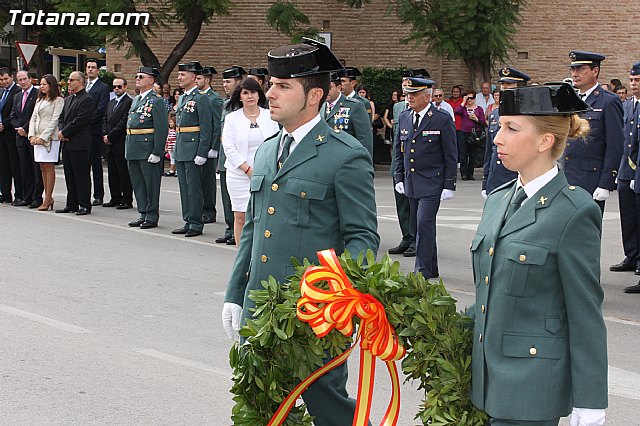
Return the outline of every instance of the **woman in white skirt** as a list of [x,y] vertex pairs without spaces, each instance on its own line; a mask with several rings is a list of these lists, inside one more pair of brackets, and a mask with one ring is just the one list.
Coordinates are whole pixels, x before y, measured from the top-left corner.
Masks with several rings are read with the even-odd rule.
[[239,246],[241,233],[245,222],[245,214],[250,195],[250,179],[254,162],[254,156],[258,148],[266,139],[279,131],[278,124],[270,119],[270,113],[266,107],[266,97],[259,83],[252,79],[247,78],[235,89],[226,108],[230,113],[226,115],[223,130],[222,142],[226,158],[225,166],[227,170],[227,185],[234,214],[234,234],[235,240]]
[[37,209],[41,211],[53,210],[54,201],[52,197],[55,181],[55,166],[59,161],[60,143],[57,138],[58,130],[58,121],[63,109],[64,102],[60,94],[57,80],[53,75],[47,74],[42,77],[37,101],[30,121],[28,137],[31,144],[34,148],[34,159],[40,166],[45,192],[45,196],[42,205]]

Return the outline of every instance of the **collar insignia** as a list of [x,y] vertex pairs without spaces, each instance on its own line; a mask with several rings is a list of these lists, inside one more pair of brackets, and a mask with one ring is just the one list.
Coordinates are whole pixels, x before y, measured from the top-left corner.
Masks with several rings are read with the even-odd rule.
[[317,138],[318,141],[322,142],[324,140],[324,136],[320,135],[318,135]]
[[542,205],[546,204],[544,203],[549,199],[543,196],[541,196],[538,202],[539,203]]

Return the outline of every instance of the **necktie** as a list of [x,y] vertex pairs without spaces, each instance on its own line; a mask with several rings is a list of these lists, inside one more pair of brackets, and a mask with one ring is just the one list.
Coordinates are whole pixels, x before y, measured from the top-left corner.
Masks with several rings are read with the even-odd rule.
[[4,105],[6,98],[8,94],[8,89],[5,89],[3,92],[2,97],[0,99],[0,107],[2,107]]
[[114,103],[114,105],[112,111],[112,112],[115,111],[119,104],[119,101],[116,99]]
[[27,99],[29,92],[26,90],[24,90],[23,93],[22,103],[21,107],[21,111],[24,110],[24,109]]
[[93,82],[88,82],[86,88],[87,93],[91,88],[93,84]]
[[414,113],[415,118],[414,121],[414,127],[413,125],[414,132],[417,131],[420,121],[420,114],[418,113]]
[[286,134],[283,139],[284,144],[283,145],[283,149],[281,154],[279,158],[278,159],[278,169],[279,171],[288,157],[290,152],[290,148],[291,144],[294,140],[292,136],[288,134]]
[[586,93],[583,93],[579,94],[579,95],[581,99],[582,100],[584,101],[586,99],[587,95]]
[[504,223],[506,223],[520,207],[522,203],[527,197],[526,193],[521,185],[517,190],[510,203],[505,219]]

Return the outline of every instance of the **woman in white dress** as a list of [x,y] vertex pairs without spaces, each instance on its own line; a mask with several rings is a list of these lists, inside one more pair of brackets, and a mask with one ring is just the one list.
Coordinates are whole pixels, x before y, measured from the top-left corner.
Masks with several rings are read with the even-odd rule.
[[64,102],[60,94],[57,80],[53,75],[47,74],[42,77],[37,101],[30,121],[28,137],[31,144],[34,148],[34,159],[40,166],[45,192],[45,197],[42,204],[38,209],[40,211],[53,210],[54,201],[52,197],[55,181],[55,166],[59,161],[60,143],[57,137],[58,131],[58,121],[63,109]]
[[245,222],[245,214],[250,195],[250,179],[254,162],[254,156],[258,148],[266,139],[279,131],[278,124],[271,119],[269,110],[265,109],[266,103],[266,97],[259,83],[252,79],[247,78],[235,89],[226,108],[230,113],[226,115],[223,130],[222,142],[226,158],[225,166],[227,170],[227,185],[234,214],[234,234],[235,240],[239,246],[242,229]]

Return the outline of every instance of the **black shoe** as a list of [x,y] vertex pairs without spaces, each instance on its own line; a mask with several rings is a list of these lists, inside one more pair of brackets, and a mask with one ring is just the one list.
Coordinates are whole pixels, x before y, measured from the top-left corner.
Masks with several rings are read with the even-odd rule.
[[468,179],[467,176],[463,176],[462,175],[461,180],[466,181]]
[[172,234],[180,235],[185,234],[189,231],[188,230],[186,227],[180,227],[182,228],[178,228],[171,231]]
[[166,177],[174,177],[176,176],[176,172],[168,171],[170,172],[165,172],[164,175]]
[[116,206],[116,209],[121,210],[125,209],[129,209],[133,208],[132,204],[129,204],[121,203]]
[[416,255],[416,249],[412,247],[409,247],[403,254],[404,257],[415,257]]
[[202,231],[198,231],[189,229],[185,234],[185,237],[193,237],[197,236],[202,235]]
[[236,245],[236,241],[234,237],[232,237],[226,241],[226,244],[229,245]]
[[55,213],[75,213],[79,210],[66,206],[62,209],[59,209],[55,210]]
[[39,208],[42,204],[42,200],[38,201],[34,201],[28,205],[30,209]]
[[148,221],[144,221],[140,226],[141,229],[149,229],[157,227],[157,222]]
[[636,267],[635,271],[634,272],[635,275],[640,275],[640,267]]
[[82,208],[82,207],[78,209],[78,210],[75,214],[79,216],[86,215],[90,214],[91,212],[92,211],[86,208]]
[[434,273],[433,272],[430,278],[432,279],[435,279],[439,278],[439,273],[437,272]]
[[202,219],[203,223],[206,224],[214,223],[216,222],[216,218],[214,217],[209,217],[203,216]]
[[638,269],[636,263],[628,258],[625,258],[623,261],[617,264],[610,266],[609,270],[614,272],[633,271]]
[[633,286],[627,287],[623,289],[624,293],[631,293],[635,294],[640,293],[640,283]]
[[231,236],[222,236],[224,237],[219,237],[215,239],[215,242],[218,243],[226,243],[233,237]]
[[129,222],[128,225],[130,227],[139,227],[143,224],[142,223],[146,222],[144,219],[140,218],[139,219]]
[[409,246],[404,246],[401,244],[397,246],[389,249],[388,252],[390,254],[402,254],[408,250],[409,248]]
[[31,203],[24,200],[20,200],[18,201],[14,201],[14,206],[22,207],[23,206],[29,206],[30,204]]
[[12,205],[16,206],[16,205],[20,204],[23,200],[19,198],[15,198],[12,203]]
[[121,203],[115,201],[112,199],[111,201],[102,204],[102,207],[116,207],[116,206]]
[[471,175],[467,177],[467,180],[475,180],[474,176],[472,175]]
[[103,199],[101,198],[95,198],[93,202],[92,201],[92,206],[101,206],[103,203]]

